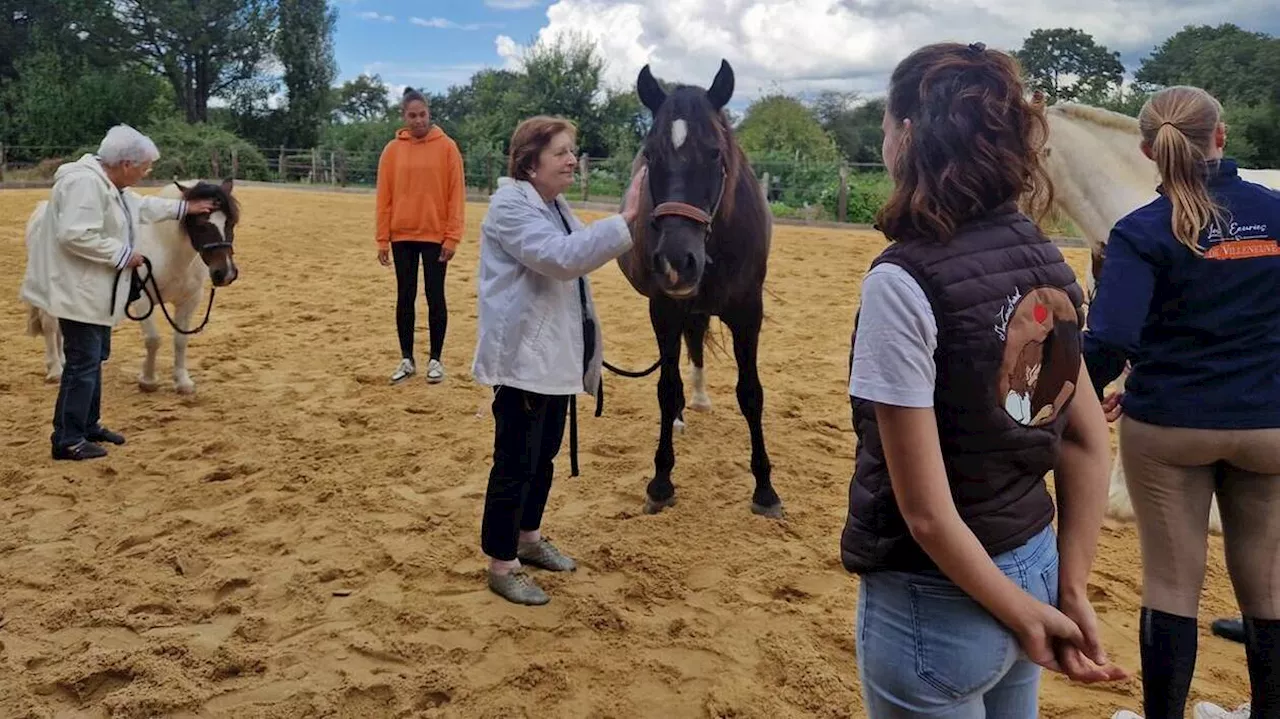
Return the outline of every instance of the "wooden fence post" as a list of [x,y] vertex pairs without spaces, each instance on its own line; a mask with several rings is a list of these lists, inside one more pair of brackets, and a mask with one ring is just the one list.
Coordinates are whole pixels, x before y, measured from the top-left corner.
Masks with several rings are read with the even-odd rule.
[[320,180],[319,173],[319,154],[318,149],[312,147],[311,156],[312,161],[311,166],[310,182],[315,183]]
[[220,159],[220,153],[216,147],[210,147],[210,156],[212,175],[213,178],[217,178],[221,176]]
[[239,179],[238,148],[233,146],[231,149],[231,178],[234,180]]
[[284,145],[281,145],[279,149],[278,164],[278,180],[281,182],[287,182],[287,163]]
[[588,154],[584,152],[580,159],[580,168],[582,188],[582,201],[585,202],[589,200],[590,166],[589,163],[590,158]]
[[770,174],[766,171],[762,176],[760,183],[761,187],[766,203],[769,203],[770,180]]
[[492,152],[487,150],[485,154],[485,186],[488,195],[492,196],[495,190],[495,181],[493,169],[493,164],[494,160]]
[[842,163],[839,170],[839,192],[837,202],[837,220],[842,223],[846,222],[847,213],[848,191],[848,174],[849,170],[848,166]]
[[340,172],[339,181],[340,185],[344,187],[347,185],[347,156],[345,150],[339,150],[339,174]]
[[335,184],[336,172],[336,163],[335,152],[331,150],[329,153],[329,169],[328,184]]
[[3,143],[0,143],[0,182],[4,181],[7,168],[7,162],[5,152],[5,147]]

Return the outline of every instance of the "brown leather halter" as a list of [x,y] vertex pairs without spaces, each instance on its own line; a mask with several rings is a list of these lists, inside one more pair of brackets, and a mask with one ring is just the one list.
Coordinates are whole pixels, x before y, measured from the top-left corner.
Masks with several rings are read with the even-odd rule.
[[719,194],[710,212],[687,203],[675,201],[663,202],[655,207],[651,215],[654,220],[664,216],[678,216],[691,220],[703,226],[704,235],[709,237],[712,229],[712,224],[718,212],[724,197],[727,183],[727,170],[722,166],[722,179]]

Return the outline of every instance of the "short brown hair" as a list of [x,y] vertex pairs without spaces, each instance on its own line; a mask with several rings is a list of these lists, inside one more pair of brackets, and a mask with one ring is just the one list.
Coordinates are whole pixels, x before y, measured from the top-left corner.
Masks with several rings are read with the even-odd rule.
[[540,115],[523,120],[516,129],[511,139],[509,150],[507,173],[512,179],[528,181],[538,162],[538,157],[556,135],[566,131],[576,138],[577,128],[572,122],[564,118]]
[[1025,99],[1017,60],[1005,53],[988,49],[982,44],[937,43],[915,50],[893,70],[886,110],[895,122],[911,119],[891,171],[895,189],[877,214],[877,225],[891,239],[949,239],[962,223],[979,217],[1010,201],[1024,200],[1038,223],[1047,213],[1053,197],[1053,187],[1039,157],[1049,129],[1042,109]]

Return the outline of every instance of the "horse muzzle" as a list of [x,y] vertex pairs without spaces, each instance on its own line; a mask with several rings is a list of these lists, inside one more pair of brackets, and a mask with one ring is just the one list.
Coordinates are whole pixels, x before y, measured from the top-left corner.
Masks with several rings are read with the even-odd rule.
[[209,274],[211,282],[217,287],[225,287],[231,285],[238,277],[238,270],[233,264],[227,268],[210,268]]

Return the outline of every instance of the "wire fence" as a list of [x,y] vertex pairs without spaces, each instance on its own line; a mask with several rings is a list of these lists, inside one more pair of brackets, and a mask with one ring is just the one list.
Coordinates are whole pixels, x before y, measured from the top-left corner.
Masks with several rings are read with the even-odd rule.
[[[380,151],[327,148],[262,148],[243,143],[229,146],[201,145],[162,149],[162,157],[153,169],[152,177],[160,180],[207,177],[338,186],[375,187]],[[890,189],[883,164],[783,160],[772,157],[748,158],[776,217],[868,223]],[[0,181],[50,181],[58,165],[92,149],[88,147],[0,145]],[[584,201],[619,202],[630,179],[631,157],[591,157],[583,154],[579,161],[578,183],[566,196]],[[506,169],[506,156],[495,150],[480,149],[463,152],[467,188],[474,193],[491,194]]]

